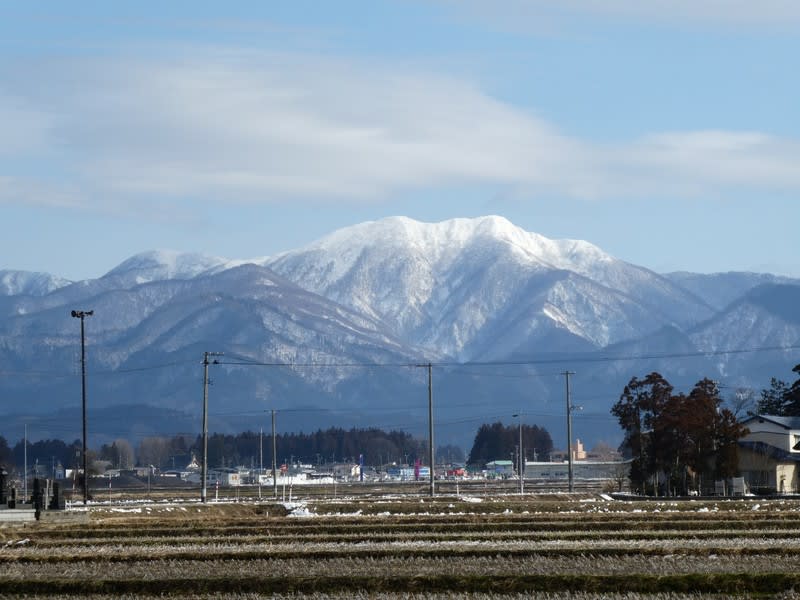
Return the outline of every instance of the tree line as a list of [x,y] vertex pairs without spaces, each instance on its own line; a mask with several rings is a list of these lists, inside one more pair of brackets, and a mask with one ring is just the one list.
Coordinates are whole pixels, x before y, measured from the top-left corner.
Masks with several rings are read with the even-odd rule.
[[[385,431],[376,428],[356,429],[331,428],[309,433],[279,433],[276,437],[276,459],[279,465],[293,461],[316,465],[334,462],[359,462],[361,455],[367,465],[412,464],[417,460],[427,462],[428,446],[426,441],[401,431]],[[153,466],[164,469],[185,467],[194,456],[199,462],[202,458],[202,437],[198,435],[176,435],[172,436],[149,436],[141,439],[135,447],[126,439],[120,438],[88,451],[89,464],[102,464],[110,468],[129,469],[139,466]],[[270,434],[247,431],[236,434],[211,433],[208,439],[208,463],[211,468],[241,466],[272,468],[272,440]],[[56,467],[73,468],[80,466],[82,444],[79,439],[69,443],[56,439],[27,442],[27,462],[30,471],[45,476],[51,476]],[[24,439],[10,448],[6,439],[0,436],[0,464],[12,469],[23,467],[26,452]],[[443,445],[436,448],[437,462],[450,462],[463,463],[465,456],[462,448],[452,445]]]
[[[724,407],[717,383],[707,378],[698,382],[688,394],[674,392],[673,385],[655,371],[642,379],[633,376],[611,410],[622,428],[624,439],[619,449],[631,462],[630,479],[634,490],[645,493],[670,491],[684,493],[712,480],[735,476],[738,464],[738,441],[746,432],[730,409]],[[329,428],[310,433],[278,433],[276,440],[278,464],[291,461],[315,464],[334,462],[358,462],[360,455],[368,465],[412,464],[417,460],[427,462],[427,442],[402,431],[384,431],[376,428],[356,429]],[[146,436],[135,447],[126,439],[120,438],[90,451],[90,462],[101,461],[113,468],[125,469],[151,465],[161,468],[182,468],[194,457],[202,457],[202,439],[200,435]],[[496,423],[480,425],[467,457],[462,448],[453,445],[439,446],[436,451],[437,463],[459,463],[480,466],[491,460],[518,460],[519,426]],[[272,443],[270,436],[248,431],[237,434],[211,434],[208,441],[208,460],[210,468],[242,465],[271,467]],[[80,465],[81,440],[66,442],[56,438],[27,442],[27,460],[29,469],[47,477],[58,463],[67,469]],[[762,390],[756,408],[759,414],[782,416],[800,416],[800,368],[799,364],[791,370],[799,377],[792,383],[773,377],[768,388]],[[546,429],[537,425],[522,424],[522,437],[526,459],[547,460],[553,449],[552,438]],[[12,447],[0,436],[0,464],[12,469],[23,465],[25,449],[23,439]]]

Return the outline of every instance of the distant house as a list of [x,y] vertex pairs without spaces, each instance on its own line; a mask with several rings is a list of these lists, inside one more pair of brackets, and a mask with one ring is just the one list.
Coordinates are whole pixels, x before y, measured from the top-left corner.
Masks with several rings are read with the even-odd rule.
[[[573,461],[582,461],[587,459],[587,453],[580,439],[576,439],[576,441],[572,448],[572,455]],[[550,455],[550,460],[555,462],[560,461],[569,461],[567,450],[553,450]]]
[[386,468],[387,477],[394,480],[410,481],[415,479],[414,467],[393,465]]
[[[597,480],[614,481],[625,480],[629,476],[631,460],[619,461],[577,461],[573,463],[573,477],[577,480]],[[525,468],[525,478],[534,480],[538,479],[549,480],[568,480],[569,466],[567,462],[527,462]]]
[[487,477],[495,477],[506,478],[514,476],[514,471],[513,462],[510,460],[495,460],[487,463],[486,466]]
[[741,423],[750,431],[739,442],[739,469],[747,485],[751,491],[759,493],[796,493],[800,488],[800,417],[786,417],[766,415],[752,415]]
[[208,471],[208,483],[215,484],[219,483],[220,486],[231,487],[236,487],[241,485],[240,473],[237,469],[229,468],[220,468],[218,469],[212,469]]

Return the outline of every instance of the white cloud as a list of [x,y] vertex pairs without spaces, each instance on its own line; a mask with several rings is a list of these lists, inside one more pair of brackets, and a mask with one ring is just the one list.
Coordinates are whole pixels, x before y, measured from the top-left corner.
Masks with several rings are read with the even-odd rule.
[[[47,173],[33,174],[36,155],[24,174],[0,165],[0,201],[83,206],[126,212],[140,200],[150,203],[192,199],[237,202],[278,202],[309,198],[316,200],[378,201],[402,189],[488,182],[556,195],[587,198],[715,194],[735,188],[800,190],[800,143],[755,132],[698,131],[657,133],[624,143],[604,145],[570,137],[532,113],[494,99],[469,82],[428,73],[391,71],[386,65],[356,64],[294,55],[250,55],[221,53],[203,53],[190,60],[134,61],[76,61],[39,65],[35,74],[5,78],[26,109],[24,122],[37,141],[27,149],[48,157]],[[0,123],[13,125],[14,117],[0,105]]]

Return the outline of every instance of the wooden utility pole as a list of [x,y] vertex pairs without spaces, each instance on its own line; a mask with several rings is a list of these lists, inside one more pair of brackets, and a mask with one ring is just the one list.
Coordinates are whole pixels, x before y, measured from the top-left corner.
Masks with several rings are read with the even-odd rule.
[[435,463],[434,440],[433,415],[432,382],[432,367],[431,363],[427,363],[428,377],[428,392],[429,426],[429,453],[430,475],[430,495],[432,498],[435,494]]
[[575,373],[568,370],[564,372],[566,383],[566,402],[567,424],[567,442],[568,464],[568,488],[569,492],[574,492],[574,475],[573,466],[572,443],[572,412],[573,408],[571,402],[570,380],[570,376]]
[[273,408],[271,412],[272,434],[272,467],[273,489],[274,498],[277,498],[277,461],[276,424],[275,410]]
[[[202,427],[203,449],[201,476],[201,502],[207,502],[208,453],[208,392],[209,380],[208,376],[209,356],[221,356],[223,353],[208,352],[204,352],[203,364],[204,366],[203,389],[203,418]],[[218,364],[218,360],[214,359],[212,364]]]

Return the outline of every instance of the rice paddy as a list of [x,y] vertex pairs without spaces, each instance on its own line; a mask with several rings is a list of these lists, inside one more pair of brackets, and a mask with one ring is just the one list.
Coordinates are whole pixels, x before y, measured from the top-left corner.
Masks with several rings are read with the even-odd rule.
[[271,597],[424,599],[455,598],[646,598],[650,599],[795,597],[800,585],[800,500],[615,501],[601,495],[557,495],[479,497],[424,497],[382,496],[329,499],[317,498],[291,503],[256,501],[201,504],[189,500],[90,505],[86,522],[44,520],[30,525],[0,525],[0,598],[205,598],[238,599]]

